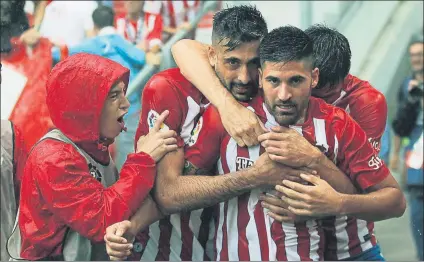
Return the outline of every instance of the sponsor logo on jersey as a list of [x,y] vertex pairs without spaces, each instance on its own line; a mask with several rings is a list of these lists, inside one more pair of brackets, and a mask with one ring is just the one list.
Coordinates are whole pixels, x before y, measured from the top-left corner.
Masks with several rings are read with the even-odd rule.
[[[160,115],[154,110],[150,110],[148,114],[148,118],[147,118],[149,129],[150,131],[153,128],[157,120]],[[168,131],[169,129],[169,128],[166,124],[162,123],[161,127],[160,125],[160,130]]]
[[374,169],[375,170],[379,169],[382,166],[383,162],[378,156],[374,155],[375,156],[372,156],[370,160],[368,162],[369,167]]
[[374,150],[376,150],[378,153],[380,150],[380,143],[373,138],[368,138],[368,142],[370,143]]
[[254,163],[254,161],[250,159],[242,157],[237,157],[236,160],[236,169],[237,171],[245,169],[251,167]]
[[194,128],[191,133],[188,142],[187,141],[188,146],[192,146],[197,142],[199,135],[200,132],[202,128],[203,124],[203,119],[204,118],[200,117]]

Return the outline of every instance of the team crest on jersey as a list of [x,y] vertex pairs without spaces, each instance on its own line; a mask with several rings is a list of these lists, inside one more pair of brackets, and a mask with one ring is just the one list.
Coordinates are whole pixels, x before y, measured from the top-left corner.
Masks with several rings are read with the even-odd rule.
[[[154,127],[155,123],[157,120],[159,116],[159,114],[154,110],[150,110],[148,114],[148,120],[147,118],[149,129],[150,130]],[[166,124],[162,123],[160,130],[168,131],[169,129],[169,128]]]
[[236,169],[237,171],[245,169],[251,167],[254,163],[254,161],[248,158],[241,157],[237,157],[236,160]]
[[91,163],[88,165],[89,169],[90,175],[98,181],[101,182],[102,176],[98,169],[93,165]]
[[196,143],[200,132],[203,125],[203,119],[204,118],[200,117],[194,128],[191,133],[188,142],[187,141],[188,146],[192,146]]

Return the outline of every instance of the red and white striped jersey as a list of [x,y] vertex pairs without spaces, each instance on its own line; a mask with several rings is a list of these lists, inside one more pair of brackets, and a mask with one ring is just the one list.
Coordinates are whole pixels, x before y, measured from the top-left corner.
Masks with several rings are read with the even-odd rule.
[[[178,68],[174,68],[162,71],[153,76],[146,85],[143,91],[142,102],[142,109],[140,121],[136,134],[135,141],[138,141],[139,137],[147,134],[154,124],[158,116],[165,110],[169,110],[170,114],[166,119],[162,128],[175,130],[178,135],[178,145],[182,146],[189,141],[191,132],[201,113],[208,102],[198,90],[187,80],[182,76]],[[197,261],[210,260],[205,253],[205,248],[207,240],[209,236],[209,226],[211,214],[211,209],[201,209],[190,212],[186,212],[169,216],[149,226],[149,228],[137,236],[132,255],[130,260],[163,261],[170,261],[193,260]]]
[[[345,110],[359,125],[366,133],[368,140],[376,151],[380,152],[380,142],[385,129],[387,116],[387,104],[384,95],[369,83],[349,74],[345,79],[343,87],[339,98],[332,104]],[[327,237],[327,248],[325,254],[325,259],[334,260],[345,259],[359,254],[375,246],[377,242],[374,232],[374,222],[369,222],[351,217],[342,216],[344,217],[332,218],[323,222],[324,230]]]
[[155,14],[162,14],[164,26],[175,28],[179,26],[184,22],[188,22],[193,19],[196,13],[200,6],[200,0],[194,0],[190,1],[186,0],[179,1],[145,1],[144,11],[149,12]]
[[161,15],[154,14],[145,12],[137,21],[133,21],[124,16],[118,16],[115,21],[115,27],[117,28],[117,32],[127,39],[129,41],[134,44],[138,44],[142,43],[146,48],[148,50],[156,45],[162,46],[162,33],[163,23]]
[[[323,260],[324,239],[323,232],[320,226],[321,221],[310,220],[304,223],[277,223],[267,216],[258,199],[261,189],[257,189],[248,193],[219,204],[219,210],[216,214],[215,231],[215,248],[217,260]],[[308,112],[308,116],[304,124],[291,127],[302,135],[312,144],[320,148],[327,157],[336,163],[339,168],[352,179],[353,183],[364,189],[369,187],[383,180],[390,172],[379,159],[371,145],[367,142],[367,138],[364,132],[352,118],[342,110],[327,104],[322,100],[311,97]],[[192,145],[186,147],[186,158],[198,168],[210,169],[217,160],[220,174],[232,172],[251,166],[263,150],[259,146],[247,148],[240,148],[224,129],[217,111],[214,107],[209,107],[202,116],[199,121],[201,128],[194,128],[198,131]],[[268,111],[261,97],[257,97],[247,106],[261,118],[267,128],[278,125],[274,118]]]

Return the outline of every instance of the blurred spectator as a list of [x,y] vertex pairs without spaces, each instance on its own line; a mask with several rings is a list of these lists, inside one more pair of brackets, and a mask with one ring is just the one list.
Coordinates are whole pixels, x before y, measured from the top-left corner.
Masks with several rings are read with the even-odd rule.
[[405,167],[401,169],[402,175],[402,184],[406,187],[409,192],[409,204],[411,215],[411,227],[418,252],[418,257],[421,262],[424,259],[423,254],[423,212],[423,191],[424,187],[423,176],[423,97],[424,65],[423,56],[424,48],[423,35],[414,38],[409,47],[409,52],[411,64],[412,72],[411,76],[407,77],[401,86],[398,94],[398,110],[393,123],[393,130],[395,134],[394,143],[394,151],[390,162],[392,169],[399,169],[399,157],[401,149],[402,138],[409,138],[405,150]]
[[201,3],[199,0],[190,1],[186,0],[180,1],[147,1],[144,10],[146,12],[148,12],[161,15],[163,19],[163,41],[165,42],[171,38],[178,30],[184,29],[190,31],[187,38],[194,39],[195,29],[191,28],[190,24],[191,20],[195,17],[196,12],[199,10]]
[[93,25],[92,16],[93,11],[97,8],[98,4],[96,1],[59,1],[55,0],[53,1],[49,0],[47,5],[45,6],[44,14],[41,19],[40,31],[41,35],[50,39],[54,43],[60,45],[74,46],[82,42],[87,37],[92,36]]
[[116,21],[116,25],[117,31],[129,41],[144,50],[153,52],[155,53],[159,51],[162,45],[162,27],[163,23],[160,15],[150,13],[146,13],[143,11],[144,1],[124,1],[126,13],[117,16]]
[[387,164],[389,163],[390,152],[391,148],[391,128],[389,122],[390,121],[386,121],[386,126],[385,130],[381,139],[381,144],[380,151],[379,155],[382,160]]

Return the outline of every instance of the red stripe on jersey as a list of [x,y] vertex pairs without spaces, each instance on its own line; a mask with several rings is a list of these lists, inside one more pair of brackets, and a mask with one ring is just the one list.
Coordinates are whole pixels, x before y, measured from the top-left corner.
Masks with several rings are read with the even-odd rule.
[[277,221],[273,221],[272,225],[271,226],[271,236],[274,241],[276,245],[276,252],[277,250],[276,257],[277,261],[287,261],[287,256],[285,246],[285,240],[286,236],[281,223]]
[[[250,192],[248,192],[238,197],[238,216],[237,221],[239,238],[238,236],[238,255],[240,261],[250,261],[250,257],[248,243],[246,235],[246,230],[250,217],[248,210],[248,203],[250,195]],[[242,157],[248,159],[250,158],[248,148],[246,147],[237,147],[237,156]]]
[[180,214],[181,222],[182,241],[182,245],[181,254],[180,256],[182,261],[188,261],[192,260],[192,256],[193,238],[193,233],[189,226],[190,216],[191,212],[184,212]]
[[346,231],[349,237],[349,244],[348,242],[350,258],[356,254],[360,254],[362,252],[361,243],[359,239],[358,233],[358,229],[357,220],[351,217],[350,216],[347,220],[347,222]]
[[258,201],[258,202],[255,207],[254,214],[255,221],[256,223],[259,242],[261,251],[261,255],[262,261],[269,261],[269,246],[266,228],[265,221],[264,213],[263,209],[261,205],[261,201]]
[[333,217],[325,219],[322,222],[324,230],[326,242],[326,247],[324,253],[324,260],[334,260],[332,261],[338,260],[337,257],[337,241],[335,224],[336,220],[336,217]]
[[214,211],[214,207],[210,207],[204,209],[201,215],[201,225],[199,231],[198,240],[200,244],[204,249],[205,251],[203,260],[205,261],[209,261],[215,259],[212,257],[210,258],[207,256],[206,247],[209,236],[209,232],[210,228],[209,223],[212,218],[212,215]]
[[298,238],[297,239],[297,251],[301,261],[312,261],[310,257],[310,236],[308,228],[306,225],[306,222],[296,222],[295,225]]
[[159,245],[158,249],[158,253],[155,260],[158,261],[169,261],[170,251],[170,241],[172,229],[172,225],[170,221],[170,217],[168,216],[160,221],[159,225],[160,231],[160,236],[158,245]]
[[219,219],[221,214],[220,213],[220,208],[218,203],[215,208],[214,217],[213,216],[215,228],[214,241],[214,256],[216,257],[211,258],[212,262],[213,260],[217,260],[217,253],[218,255],[217,248],[217,244],[216,246],[217,240],[217,236],[219,224]]

